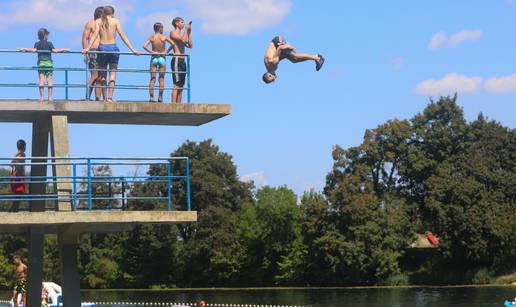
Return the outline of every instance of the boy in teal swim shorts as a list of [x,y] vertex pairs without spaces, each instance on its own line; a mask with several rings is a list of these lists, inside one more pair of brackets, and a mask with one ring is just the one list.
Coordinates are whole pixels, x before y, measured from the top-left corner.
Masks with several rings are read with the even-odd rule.
[[39,84],[40,102],[43,102],[44,98],[44,86],[47,82],[48,96],[48,101],[51,102],[53,101],[52,94],[52,79],[53,71],[52,73],[53,64],[51,56],[52,52],[56,53],[69,51],[69,49],[55,48],[52,43],[53,42],[48,41],[49,31],[45,28],[40,28],[37,33],[39,41],[35,43],[33,48],[18,48],[19,51],[28,52],[38,52],[38,62],[37,62],[39,78]]
[[[158,103],[163,101],[164,78],[166,67],[166,61],[165,57],[166,51],[166,44],[167,42],[172,46],[176,45],[172,40],[163,34],[163,24],[159,22],[156,22],[153,27],[155,33],[146,40],[143,46],[144,49],[151,54],[152,54],[150,62],[150,77],[149,88],[150,102],[153,103],[154,101],[154,90],[156,75],[156,70],[160,71],[159,72],[159,90]],[[152,51],[147,47],[150,43],[152,46]]]

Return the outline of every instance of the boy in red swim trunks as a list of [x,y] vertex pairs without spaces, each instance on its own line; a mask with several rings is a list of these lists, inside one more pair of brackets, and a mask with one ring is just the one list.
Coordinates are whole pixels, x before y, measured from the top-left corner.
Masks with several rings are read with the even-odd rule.
[[[22,164],[25,163],[25,159],[22,159],[25,157],[26,143],[25,141],[21,139],[17,141],[17,147],[18,151],[15,155],[15,158],[10,162],[14,164],[10,167],[11,169],[11,191],[15,196],[15,198],[18,198],[22,195],[27,193],[27,184],[23,182],[26,180],[23,178],[17,178],[20,177],[25,177],[25,166]],[[11,210],[15,212],[19,210],[19,201],[14,201]],[[16,165],[20,163],[22,165]]]

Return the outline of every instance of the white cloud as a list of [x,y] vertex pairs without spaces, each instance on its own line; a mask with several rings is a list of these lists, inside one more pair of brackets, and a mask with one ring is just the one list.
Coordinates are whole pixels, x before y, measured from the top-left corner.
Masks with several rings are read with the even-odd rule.
[[481,39],[483,35],[482,31],[478,30],[465,30],[460,32],[459,32],[452,35],[449,40],[449,44],[454,47],[459,45],[466,41],[476,41]]
[[[292,6],[292,0],[180,0],[173,2],[169,0],[147,0],[154,7],[160,8],[162,12],[156,12],[136,19],[136,27],[141,31],[150,24],[151,31],[154,19],[158,18],[166,21],[172,16],[167,16],[180,8],[185,11],[184,17],[188,20],[195,19],[194,30],[198,20],[201,29],[205,32],[213,34],[221,34],[244,35],[253,31],[278,25],[289,12]],[[128,13],[137,11],[137,5],[145,5],[145,1],[129,0],[19,0],[0,3],[0,32],[12,26],[31,24],[67,31],[76,31],[83,26],[86,21],[92,18],[93,12],[96,6],[109,4],[115,7],[115,15],[124,21]]]
[[253,181],[256,187],[258,188],[267,185],[267,179],[266,179],[264,171],[258,171],[260,172],[255,172],[247,174],[241,176],[240,179],[243,182],[249,182]]
[[427,96],[447,95],[456,93],[465,94],[472,94],[478,91],[481,87],[482,82],[482,78],[478,77],[470,77],[463,75],[454,73],[450,73],[443,78],[439,80],[428,79],[421,82],[416,86],[416,93]]
[[436,49],[440,46],[446,43],[447,40],[446,35],[444,32],[437,32],[432,38],[429,44],[429,48],[432,49]]
[[193,18],[201,20],[201,27],[204,32],[215,34],[229,34],[244,35],[254,30],[274,26],[280,23],[289,12],[292,5],[292,0],[184,0],[185,3]]
[[134,5],[134,0],[114,0],[110,1],[96,0],[22,0],[18,1],[12,1],[3,5],[0,17],[0,30],[4,31],[12,26],[17,26],[27,24],[34,24],[43,27],[53,28],[65,31],[76,31],[84,26],[87,21],[93,18],[94,9],[98,6],[109,4],[115,7],[115,15],[124,19],[127,12],[133,9]]
[[496,93],[505,93],[516,92],[516,73],[513,74],[509,76],[498,77],[494,77],[487,80],[486,81],[484,85],[485,89],[489,92]]
[[153,28],[154,23],[159,22],[163,23],[164,27],[164,32],[165,34],[169,33],[172,28],[172,24],[171,23],[174,18],[179,15],[177,11],[172,11],[168,12],[156,12],[136,19],[136,29],[142,34],[148,34],[149,36],[154,33]]
[[437,49],[442,46],[449,47],[456,47],[467,41],[475,41],[480,40],[483,36],[483,32],[480,30],[464,30],[459,32],[455,33],[448,37],[445,32],[439,32],[434,35],[430,41],[428,47],[433,50]]

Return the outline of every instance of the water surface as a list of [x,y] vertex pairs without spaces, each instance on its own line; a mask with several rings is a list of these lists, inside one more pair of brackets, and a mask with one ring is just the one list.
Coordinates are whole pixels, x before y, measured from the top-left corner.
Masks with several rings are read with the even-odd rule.
[[[503,300],[516,297],[516,287],[506,286],[508,287],[430,287],[408,288],[359,288],[321,289],[282,289],[234,290],[221,289],[185,290],[160,290],[156,291],[144,290],[88,290],[82,291],[83,301],[136,302],[195,302],[203,298],[207,303],[230,304],[297,305],[308,305],[324,307],[342,306],[365,307],[443,307],[447,306],[460,307],[483,306],[503,306]],[[3,300],[9,298],[9,293],[5,291],[0,294]]]

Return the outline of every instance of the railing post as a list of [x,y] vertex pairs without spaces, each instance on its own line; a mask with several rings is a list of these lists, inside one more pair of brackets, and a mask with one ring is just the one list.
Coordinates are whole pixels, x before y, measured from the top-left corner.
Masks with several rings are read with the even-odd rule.
[[85,81],[86,87],[85,85],[86,90],[85,95],[85,100],[88,101],[90,100],[89,89],[88,74],[89,76],[89,60],[88,51],[85,56],[86,56],[85,66],[86,64],[85,71]]
[[111,210],[112,208],[112,182],[109,182],[108,185],[108,193],[109,197],[108,202],[108,209]]
[[122,184],[121,188],[122,198],[122,210],[124,210],[126,209],[125,188],[125,179],[124,177],[120,177],[121,184]]
[[187,59],[187,95],[188,103],[192,102],[191,101],[190,83],[190,57],[188,54]]
[[74,210],[77,210],[78,205],[77,200],[77,183],[76,168],[76,164],[73,164],[72,172],[73,182],[73,193],[72,197],[73,197]]
[[189,212],[191,210],[190,201],[190,173],[189,158],[186,158],[186,167],[187,191],[187,208]]
[[87,172],[88,194],[88,209],[91,210],[92,210],[92,195],[91,176],[91,160],[89,157],[87,160],[88,171]]
[[168,209],[169,211],[172,210],[172,201],[171,186],[172,182],[171,177],[171,160],[168,160],[167,169],[167,177],[168,195]]
[[65,69],[65,100],[68,100],[69,98],[69,91],[68,91],[69,89],[68,84],[69,86],[68,81],[68,69]]

